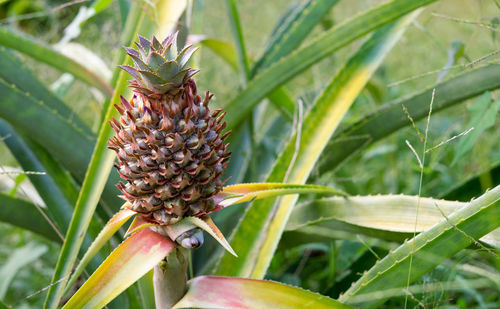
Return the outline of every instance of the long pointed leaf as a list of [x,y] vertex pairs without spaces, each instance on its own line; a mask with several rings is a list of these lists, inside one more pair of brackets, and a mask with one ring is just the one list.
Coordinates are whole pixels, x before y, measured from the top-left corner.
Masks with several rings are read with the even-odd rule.
[[234,128],[240,121],[246,117],[254,105],[265,97],[270,92],[312,65],[329,55],[336,50],[348,44],[358,38],[418,8],[429,4],[437,0],[394,0],[385,4],[379,6],[353,18],[333,28],[309,44],[289,56],[284,58],[257,76],[249,83],[248,87],[233,99],[225,108],[227,113],[226,120],[228,128]]
[[37,209],[35,205],[27,201],[17,198],[12,197],[6,194],[0,193],[0,221],[2,221],[31,231],[55,242],[61,242],[62,240],[51,226],[43,217]]
[[329,194],[346,196],[345,193],[337,189],[323,186],[315,185],[288,184],[284,183],[247,183],[245,184],[239,184],[227,186],[216,196],[216,199],[223,199],[217,205],[224,207],[257,199],[260,199],[284,195],[295,194]]
[[259,71],[278,61],[283,57],[288,55],[299,47],[303,41],[330,10],[339,0],[308,0],[294,10],[293,16],[287,18],[284,24],[279,27],[279,31],[263,53],[261,58],[257,62],[252,70],[252,77]]
[[[390,253],[367,272],[339,298],[339,301],[365,308],[374,308],[385,301],[383,291],[387,289],[400,288],[403,293],[405,285],[415,281],[428,272],[459,251],[473,244],[476,240],[500,226],[500,186],[498,186],[472,202],[468,205],[450,215],[447,220],[441,222]],[[376,291],[382,294],[382,298],[359,301],[355,298]]]
[[[299,148],[293,138],[279,158],[268,178],[268,182],[276,182],[285,181],[295,183],[304,183],[330,137],[358,94],[391,48],[398,40],[408,25],[416,15],[413,13],[400,21],[377,31],[347,63],[343,70],[335,77],[315,104],[304,122]],[[226,275],[249,276],[256,278],[263,278],[297,197],[289,196],[281,199],[276,207],[273,201],[264,200],[253,203],[244,216],[231,239],[231,243],[236,251],[245,258],[234,259],[226,254],[221,260],[217,270],[217,274]],[[286,174],[292,161],[293,165],[290,169],[289,178],[285,179]]]
[[295,287],[276,282],[270,281],[248,279],[227,277],[205,276],[201,276],[193,279],[188,282],[188,293],[172,308],[223,308],[230,309],[273,308],[319,308],[352,308],[328,297]]
[[94,136],[89,127],[79,118],[79,116],[74,114],[69,107],[47,89],[41,82],[26,66],[22,61],[11,52],[4,47],[0,45],[0,66],[3,70],[0,70],[0,76],[6,83],[13,84],[21,90],[28,93],[36,99],[41,101],[50,108],[57,111],[63,118],[71,119],[72,125],[81,129],[86,136]]
[[340,131],[333,136],[318,164],[320,173],[336,168],[354,153],[403,127],[412,125],[402,108],[402,104],[407,108],[409,113],[415,121],[426,117],[428,112],[428,105],[434,88],[436,95],[433,105],[433,113],[436,113],[472,97],[476,96],[486,91],[500,88],[500,64],[491,64],[459,75],[411,96],[402,98],[386,104],[362,117],[360,121]]
[[120,227],[134,215],[137,214],[133,211],[128,209],[122,209],[110,219],[101,231],[97,237],[92,243],[76,268],[73,272],[70,279],[68,281],[65,292],[67,292],[76,281],[90,261],[98,252],[113,235],[117,232]]
[[168,255],[176,246],[171,240],[156,233],[148,229],[144,229],[134,234],[126,240],[118,247],[114,251],[65,305],[63,308],[71,309],[84,308],[100,308],[104,306],[128,287],[143,276]]
[[51,48],[24,35],[22,36],[15,33],[4,27],[0,27],[0,44],[17,50],[27,55],[54,67],[64,72],[67,72],[86,83],[99,89],[109,96],[113,93],[113,88],[99,76],[93,72],[71,59],[59,53]]
[[[334,197],[311,201],[295,206],[287,225],[286,230],[300,233],[304,227],[315,226],[333,231],[338,230],[384,238],[390,240],[396,239],[402,241],[415,231],[419,233],[446,219],[443,215],[448,216],[455,211],[467,206],[469,203],[401,195],[379,195],[375,196],[358,196],[343,198]],[[500,246],[500,230],[485,236],[481,240],[493,246]],[[416,226],[415,218],[418,206],[418,218]]]

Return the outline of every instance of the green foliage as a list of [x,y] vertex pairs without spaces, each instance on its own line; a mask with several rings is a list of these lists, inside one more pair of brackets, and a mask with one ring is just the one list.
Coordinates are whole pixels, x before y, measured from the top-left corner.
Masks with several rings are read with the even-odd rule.
[[[0,148],[0,233],[0,307],[42,308],[59,308],[101,263],[100,268],[66,306],[92,304],[114,308],[154,308],[152,267],[176,246],[140,224],[121,245],[123,220],[105,225],[122,204],[115,188],[119,175],[111,170],[115,155],[106,149],[106,140],[113,135],[108,123],[121,93],[127,97],[127,75],[115,68],[109,81],[96,73],[101,71],[84,55],[68,58],[62,51],[68,42],[77,42],[101,57],[110,68],[128,61],[120,46],[130,46],[137,34],[163,33],[166,19],[156,16],[170,4],[185,9],[182,16],[172,17],[182,39],[201,46],[190,65],[202,71],[195,76],[200,92],[207,90],[216,94],[216,105],[225,106],[232,156],[224,175],[230,184],[264,182],[269,183],[228,186],[219,197],[221,207],[246,202],[213,215],[181,221],[182,231],[200,227],[217,239],[206,237],[204,247],[192,252],[190,290],[177,307],[231,307],[226,300],[240,299],[251,307],[291,306],[311,300],[315,305],[396,308],[424,307],[495,308],[500,304],[498,260],[500,213],[498,127],[500,72],[497,56],[498,1],[478,4],[429,0],[353,1],[313,0],[283,1],[185,1],[161,0],[156,1],[105,0],[64,2],[59,0],[15,1],[0,2]],[[218,274],[278,281],[196,276],[213,271]],[[469,6],[479,13],[462,20],[454,16],[470,16]],[[424,151],[427,155],[424,166],[418,165]],[[217,241],[237,256],[224,253]],[[422,151],[422,131],[428,138]],[[77,259],[82,261],[71,278]],[[429,119],[431,94],[435,94]],[[96,288],[98,283],[114,291]],[[96,238],[91,250],[82,256]]]

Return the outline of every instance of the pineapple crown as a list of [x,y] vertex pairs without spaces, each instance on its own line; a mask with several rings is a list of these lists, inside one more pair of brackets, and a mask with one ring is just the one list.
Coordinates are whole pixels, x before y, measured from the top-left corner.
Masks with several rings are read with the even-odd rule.
[[177,32],[170,35],[161,43],[153,36],[152,42],[139,35],[139,42],[135,42],[138,49],[124,47],[127,53],[133,60],[134,66],[123,65],[119,66],[131,75],[135,79],[130,81],[130,86],[138,90],[147,96],[165,94],[180,88],[195,74],[200,71],[186,67],[191,55],[198,49],[188,45],[179,52],[177,50]]

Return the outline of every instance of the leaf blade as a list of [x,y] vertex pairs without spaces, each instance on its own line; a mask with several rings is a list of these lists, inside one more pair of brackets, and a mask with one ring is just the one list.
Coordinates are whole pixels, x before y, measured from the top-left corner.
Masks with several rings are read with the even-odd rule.
[[[302,184],[306,181],[317,159],[345,113],[365,84],[387,53],[398,40],[410,22],[415,16],[414,12],[400,21],[377,31],[348,62],[343,70],[336,75],[315,104],[306,118],[302,127],[302,134],[298,150],[294,138],[287,146],[285,150],[278,159],[268,178],[269,183],[283,181]],[[236,251],[245,258],[233,259],[226,254],[221,260],[216,271],[217,275],[247,276],[258,278],[262,278],[278,243],[293,206],[296,200],[296,196],[283,197],[275,207],[273,201],[264,200],[253,203],[247,210],[231,239],[231,243]],[[284,179],[292,161],[294,162],[287,179]],[[241,238],[246,239],[242,243]]]
[[113,252],[66,304],[63,308],[99,308],[104,306],[128,287],[147,273],[173,250],[177,246],[171,240],[156,233],[148,229],[143,229],[133,235],[127,239],[118,247]]
[[188,308],[192,307],[203,308],[269,308],[273,307],[282,308],[297,308],[298,303],[307,308],[352,308],[328,297],[295,287],[276,282],[270,281],[248,279],[227,277],[201,276],[193,279],[189,281],[188,293],[172,308]]
[[358,305],[362,304],[363,308],[373,308],[384,302],[384,298],[373,300],[361,299],[362,294],[367,293],[406,286],[409,272],[410,256],[414,265],[411,269],[410,284],[454,254],[472,244],[472,239],[477,239],[499,227],[500,223],[500,185],[493,189],[470,203],[468,207],[463,208],[449,216],[447,220],[441,222],[425,232],[420,234],[394,251],[389,254],[366,273],[338,299],[341,301],[353,305]]
[[295,53],[282,59],[260,74],[247,85],[249,86],[241,92],[225,107],[227,114],[226,118],[227,128],[235,128],[243,118],[244,119],[253,106],[266,96],[270,92],[296,75],[330,54],[336,50],[348,44],[358,38],[420,7],[436,1],[437,0],[394,0],[370,10],[347,21],[333,28],[318,38],[310,44],[302,48]]
[[99,76],[73,60],[38,42],[24,35],[22,36],[15,33],[9,30],[5,27],[0,27],[0,44],[7,47],[15,49],[37,60],[52,66],[64,72],[67,72],[86,83],[99,89],[105,94],[109,96],[114,92],[111,86]]

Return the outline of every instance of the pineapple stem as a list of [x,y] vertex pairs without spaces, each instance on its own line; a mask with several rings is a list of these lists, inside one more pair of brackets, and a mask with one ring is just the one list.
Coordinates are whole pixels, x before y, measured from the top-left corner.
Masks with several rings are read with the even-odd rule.
[[187,250],[183,248],[177,248],[168,255],[165,260],[154,267],[154,273],[153,278],[155,298],[156,309],[167,309],[171,308],[183,297],[186,292],[187,272]]

